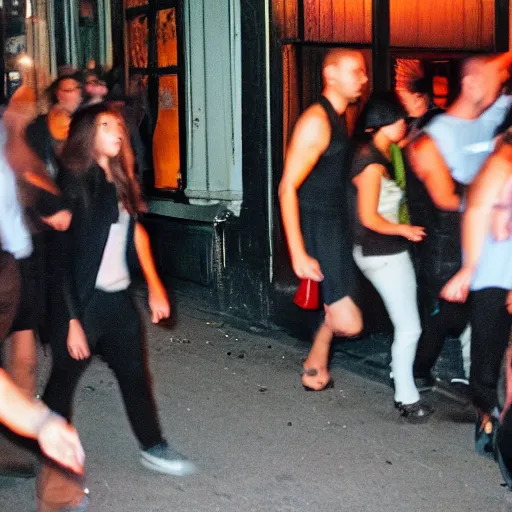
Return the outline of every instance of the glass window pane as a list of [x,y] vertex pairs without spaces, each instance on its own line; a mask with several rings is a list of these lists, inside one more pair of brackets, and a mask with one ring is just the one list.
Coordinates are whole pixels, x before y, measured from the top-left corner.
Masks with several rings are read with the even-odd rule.
[[159,10],[157,18],[157,37],[158,59],[158,67],[164,67],[177,65],[177,41],[176,18],[176,11],[174,7],[169,9]]
[[129,55],[130,57],[130,67],[145,68],[148,66],[148,20],[146,15],[141,15],[128,22]]
[[486,0],[452,0],[448,2],[426,2],[422,0],[390,0],[390,38],[392,46],[400,46],[414,48],[463,48],[467,50],[492,50],[494,42],[495,14],[495,2]]
[[148,0],[127,0],[126,7],[129,8],[135,7],[148,5]]
[[304,37],[306,41],[313,41],[347,43],[371,43],[372,31],[372,0],[338,0],[330,2],[323,0],[310,0],[303,2],[304,26]]
[[179,113],[178,80],[177,75],[159,76],[159,93],[158,116],[153,138],[153,159],[155,180],[154,185],[156,189],[181,189],[180,150],[179,127]]

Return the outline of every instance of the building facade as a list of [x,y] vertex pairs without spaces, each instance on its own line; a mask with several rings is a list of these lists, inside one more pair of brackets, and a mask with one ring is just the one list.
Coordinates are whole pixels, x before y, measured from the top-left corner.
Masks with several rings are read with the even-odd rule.
[[87,66],[92,60],[112,70],[112,74],[122,86],[145,97],[147,110],[139,125],[146,150],[145,165],[140,169],[150,210],[147,221],[159,265],[171,289],[191,296],[205,307],[259,325],[301,326],[311,318],[298,310],[291,301],[298,282],[291,270],[279,217],[277,193],[287,141],[299,113],[317,97],[321,89],[320,69],[323,52],[332,47],[359,48],[366,59],[373,88],[392,88],[394,66],[398,59],[424,62],[441,81],[440,95],[449,95],[458,58],[472,54],[509,50],[509,0],[441,0],[433,3],[420,0],[125,0],[26,0],[3,0],[3,61],[7,86],[16,54],[23,50],[53,76],[60,65]]

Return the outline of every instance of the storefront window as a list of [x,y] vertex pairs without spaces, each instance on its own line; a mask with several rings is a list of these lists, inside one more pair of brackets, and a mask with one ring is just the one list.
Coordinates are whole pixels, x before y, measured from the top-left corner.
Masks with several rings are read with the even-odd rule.
[[180,154],[179,103],[178,84],[178,77],[175,75],[159,76],[158,115],[155,130],[153,137],[153,154],[154,176],[155,188],[160,189],[181,189]]
[[152,157],[152,164],[144,176],[144,186],[149,195],[159,195],[172,193],[184,188],[183,165],[183,135],[182,122],[184,118],[181,112],[183,105],[180,101],[182,81],[180,50],[181,46],[180,33],[180,3],[176,0],[128,0],[126,14],[129,45],[126,49],[128,53],[131,79],[132,84],[138,83],[138,89],[147,91],[147,101],[150,113],[149,129],[145,133],[151,133],[150,137],[142,137],[146,142],[146,153]]
[[178,62],[178,54],[176,18],[176,11],[174,7],[170,9],[160,10],[157,15],[157,41],[158,67],[162,68],[163,67],[176,66]]
[[452,0],[448,2],[429,2],[422,0],[390,0],[390,16],[391,46],[407,48],[431,48],[472,50],[493,50],[495,21],[495,2],[487,0]]
[[135,68],[148,68],[148,18],[145,13],[134,18],[128,22],[129,59],[130,67]]

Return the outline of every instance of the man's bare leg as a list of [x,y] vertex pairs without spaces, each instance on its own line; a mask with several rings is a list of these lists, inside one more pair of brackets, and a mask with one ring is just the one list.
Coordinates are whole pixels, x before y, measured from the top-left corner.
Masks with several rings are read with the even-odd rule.
[[328,368],[328,362],[329,354],[333,333],[327,324],[323,322],[316,334],[310,351],[307,358],[303,363],[304,371],[302,378],[302,384],[307,387],[317,391],[321,390],[330,382],[331,378]]
[[337,301],[329,306],[325,305],[325,320],[317,332],[315,336],[311,350],[303,364],[304,370],[302,377],[302,384],[307,387],[317,391],[324,389],[327,384],[331,381],[331,377],[328,367],[329,351],[334,334],[349,337],[354,336],[360,333],[362,329],[362,316],[360,310],[353,301],[351,297],[347,296]]

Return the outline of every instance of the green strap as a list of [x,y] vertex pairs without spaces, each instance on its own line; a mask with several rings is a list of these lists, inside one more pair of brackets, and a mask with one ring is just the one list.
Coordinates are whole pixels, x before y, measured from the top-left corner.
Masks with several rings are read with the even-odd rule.
[[399,222],[402,224],[409,224],[410,222],[407,206],[407,203],[405,193],[406,186],[405,167],[401,150],[398,145],[392,144],[390,149],[392,162],[395,174],[395,181],[401,190],[404,191],[404,195],[400,204],[399,211]]
[[398,145],[392,144],[390,149],[391,153],[392,164],[395,172],[395,181],[401,190],[405,190],[406,183],[405,180],[405,168],[401,150]]

